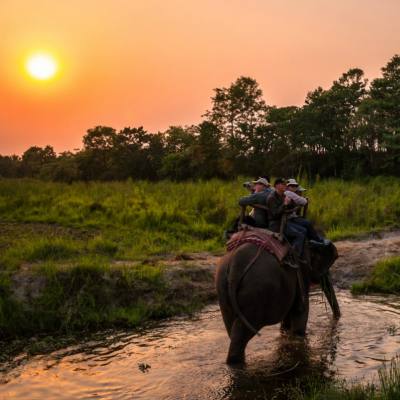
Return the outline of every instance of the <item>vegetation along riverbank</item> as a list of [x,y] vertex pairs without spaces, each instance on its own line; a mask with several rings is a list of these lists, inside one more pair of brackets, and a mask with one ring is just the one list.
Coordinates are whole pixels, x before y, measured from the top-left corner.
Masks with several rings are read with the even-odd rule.
[[279,390],[276,394],[277,398],[284,398],[292,400],[390,400],[396,400],[400,398],[400,360],[398,356],[382,365],[378,372],[378,378],[373,382],[360,382],[354,383],[336,378],[329,378],[318,376],[311,376],[304,380],[298,382],[294,385],[290,385]]
[[[222,232],[231,225],[238,213],[237,199],[245,193],[240,180],[229,182],[214,180],[203,182],[174,183],[170,182],[81,183],[65,184],[25,180],[1,180],[0,185],[0,336],[30,335],[37,332],[78,330],[111,326],[135,326],[147,319],[163,317],[184,311],[191,311],[215,298],[213,287],[213,271],[209,264],[202,269],[202,257],[186,255],[205,251],[211,257],[222,252],[224,247]],[[316,182],[307,192],[310,199],[310,218],[317,221],[331,239],[335,240],[398,227],[400,179],[383,177],[354,182],[331,180]]]

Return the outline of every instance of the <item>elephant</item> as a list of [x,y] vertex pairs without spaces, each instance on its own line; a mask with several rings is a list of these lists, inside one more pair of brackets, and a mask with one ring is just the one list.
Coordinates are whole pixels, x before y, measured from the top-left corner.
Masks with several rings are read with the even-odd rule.
[[230,341],[227,359],[228,364],[240,363],[244,362],[246,345],[263,326],[281,323],[281,330],[296,335],[305,335],[309,310],[309,291],[311,283],[320,283],[332,309],[335,318],[340,318],[340,311],[329,275],[329,269],[338,256],[336,248],[332,243],[322,248],[310,249],[310,265],[300,264],[301,273],[290,265],[280,264],[275,256],[252,243],[244,243],[234,250],[224,255],[217,265],[215,281],[222,316]]

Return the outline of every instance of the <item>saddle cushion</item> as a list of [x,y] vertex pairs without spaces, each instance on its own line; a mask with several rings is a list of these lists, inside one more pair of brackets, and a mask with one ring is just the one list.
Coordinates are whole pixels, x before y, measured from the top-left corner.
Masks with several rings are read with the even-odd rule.
[[245,226],[244,229],[232,235],[232,236],[227,243],[227,250],[232,251],[240,246],[245,243],[252,243],[262,248],[275,256],[280,263],[284,259],[287,254],[289,250],[289,245],[282,243],[275,237],[273,232],[263,229]]

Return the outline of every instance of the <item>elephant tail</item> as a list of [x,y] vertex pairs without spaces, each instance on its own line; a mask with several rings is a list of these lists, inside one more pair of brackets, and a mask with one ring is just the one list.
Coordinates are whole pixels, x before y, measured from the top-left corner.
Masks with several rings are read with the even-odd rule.
[[261,335],[257,329],[250,323],[241,311],[237,299],[237,292],[240,286],[241,281],[254,263],[260,254],[259,250],[256,255],[250,262],[246,267],[237,282],[237,284],[234,282],[230,273],[230,265],[228,265],[228,289],[229,297],[233,311],[246,327],[254,334],[259,336]]

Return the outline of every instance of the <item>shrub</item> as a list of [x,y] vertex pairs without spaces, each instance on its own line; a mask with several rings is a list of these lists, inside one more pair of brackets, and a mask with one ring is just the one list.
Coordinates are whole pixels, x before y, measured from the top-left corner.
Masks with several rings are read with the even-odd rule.
[[370,276],[364,282],[353,284],[351,291],[354,294],[368,293],[375,292],[387,293],[400,294],[400,257],[393,257],[379,261],[375,266]]

